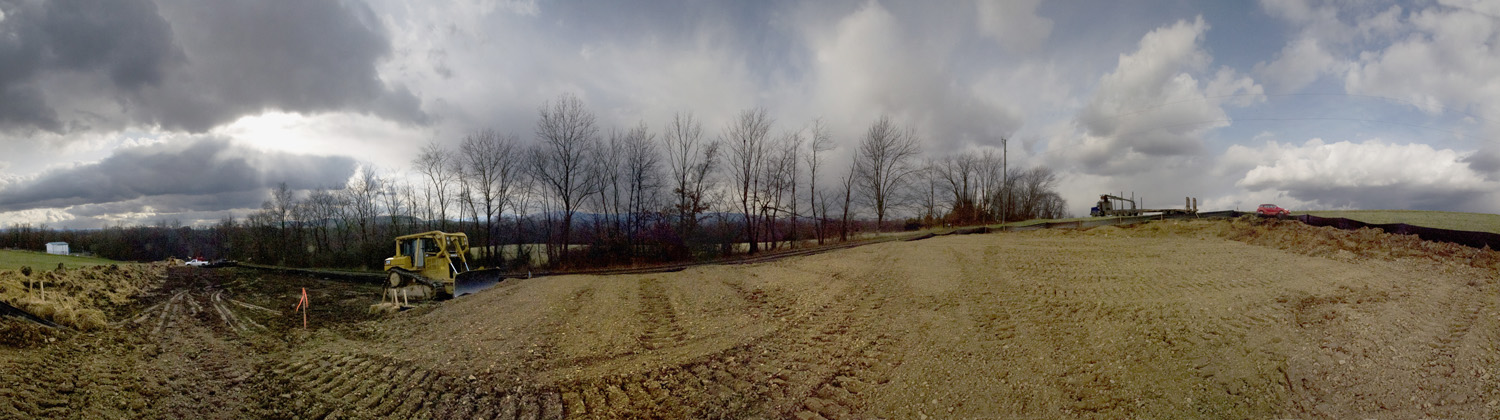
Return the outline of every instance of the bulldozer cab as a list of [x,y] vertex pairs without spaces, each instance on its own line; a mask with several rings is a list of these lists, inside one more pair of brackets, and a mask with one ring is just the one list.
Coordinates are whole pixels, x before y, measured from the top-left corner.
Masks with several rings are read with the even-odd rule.
[[[432,232],[415,237],[406,237],[398,238],[396,258],[402,258],[410,264],[410,268],[425,268],[429,259],[445,257],[451,258],[456,257],[463,258],[461,249],[467,247],[462,245],[462,237],[453,238],[452,235],[462,235],[464,234],[455,234],[429,235]],[[453,250],[444,255],[444,247]]]

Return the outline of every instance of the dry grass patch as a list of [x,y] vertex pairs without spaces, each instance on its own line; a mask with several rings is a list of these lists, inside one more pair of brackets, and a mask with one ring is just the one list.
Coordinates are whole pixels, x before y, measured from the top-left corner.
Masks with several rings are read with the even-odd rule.
[[17,270],[0,270],[0,299],[45,319],[81,330],[94,330],[108,325],[109,319],[107,314],[132,302],[135,297],[161,284],[165,278],[166,262],[144,264],[106,265],[47,271],[34,271],[28,276]]

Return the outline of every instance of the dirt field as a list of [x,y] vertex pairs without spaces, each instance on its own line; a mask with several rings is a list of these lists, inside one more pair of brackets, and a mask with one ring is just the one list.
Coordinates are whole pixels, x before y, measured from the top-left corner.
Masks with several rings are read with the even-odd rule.
[[[170,269],[164,285],[110,318],[115,326],[87,333],[38,334],[33,341],[0,349],[0,416],[99,418],[142,417],[229,418],[941,418],[968,417],[1032,418],[1494,418],[1500,415],[1500,286],[1496,283],[1500,254],[1370,232],[1345,232],[1284,222],[1230,222],[1166,222],[1134,227],[953,236],[880,244],[754,265],[698,267],[671,273],[606,276],[566,276],[511,280],[479,294],[374,320],[362,311],[378,295],[374,288],[240,270]],[[313,296],[310,330],[289,310],[302,286]]]

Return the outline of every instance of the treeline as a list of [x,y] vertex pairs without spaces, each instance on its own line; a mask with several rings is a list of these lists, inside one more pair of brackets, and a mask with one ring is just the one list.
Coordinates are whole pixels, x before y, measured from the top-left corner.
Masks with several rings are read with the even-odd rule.
[[92,231],[54,231],[45,227],[11,226],[1,237],[0,247],[40,249],[45,242],[61,240],[105,258],[141,260],[197,256],[296,266],[377,268],[392,253],[394,236],[430,230],[466,231],[477,256],[475,264],[521,268],[539,261],[566,267],[630,264],[714,257],[851,238],[861,232],[1066,216],[1064,200],[1055,192],[1056,175],[1046,168],[1008,168],[1003,155],[990,150],[924,160],[916,133],[885,116],[874,121],[862,135],[847,167],[828,168],[824,161],[835,145],[831,131],[818,119],[798,129],[779,129],[764,109],[743,110],[714,136],[690,113],[678,113],[658,131],[643,122],[625,129],[605,128],[577,97],[564,95],[540,108],[532,142],[523,143],[517,135],[482,129],[465,136],[455,149],[434,141],[417,150],[411,163],[417,182],[364,165],[346,186],[301,192],[279,185],[260,209],[241,220],[227,218],[201,229],[166,220],[149,227],[115,227]]

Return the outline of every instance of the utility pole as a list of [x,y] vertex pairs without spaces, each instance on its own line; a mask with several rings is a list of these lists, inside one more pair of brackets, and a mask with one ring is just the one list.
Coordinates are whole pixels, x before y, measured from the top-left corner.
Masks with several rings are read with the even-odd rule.
[[1008,139],[1002,136],[1002,187],[1001,185],[1002,195],[1001,203],[1002,209],[1002,216],[1001,221],[1002,225],[1007,221],[1010,190],[1008,182]]

